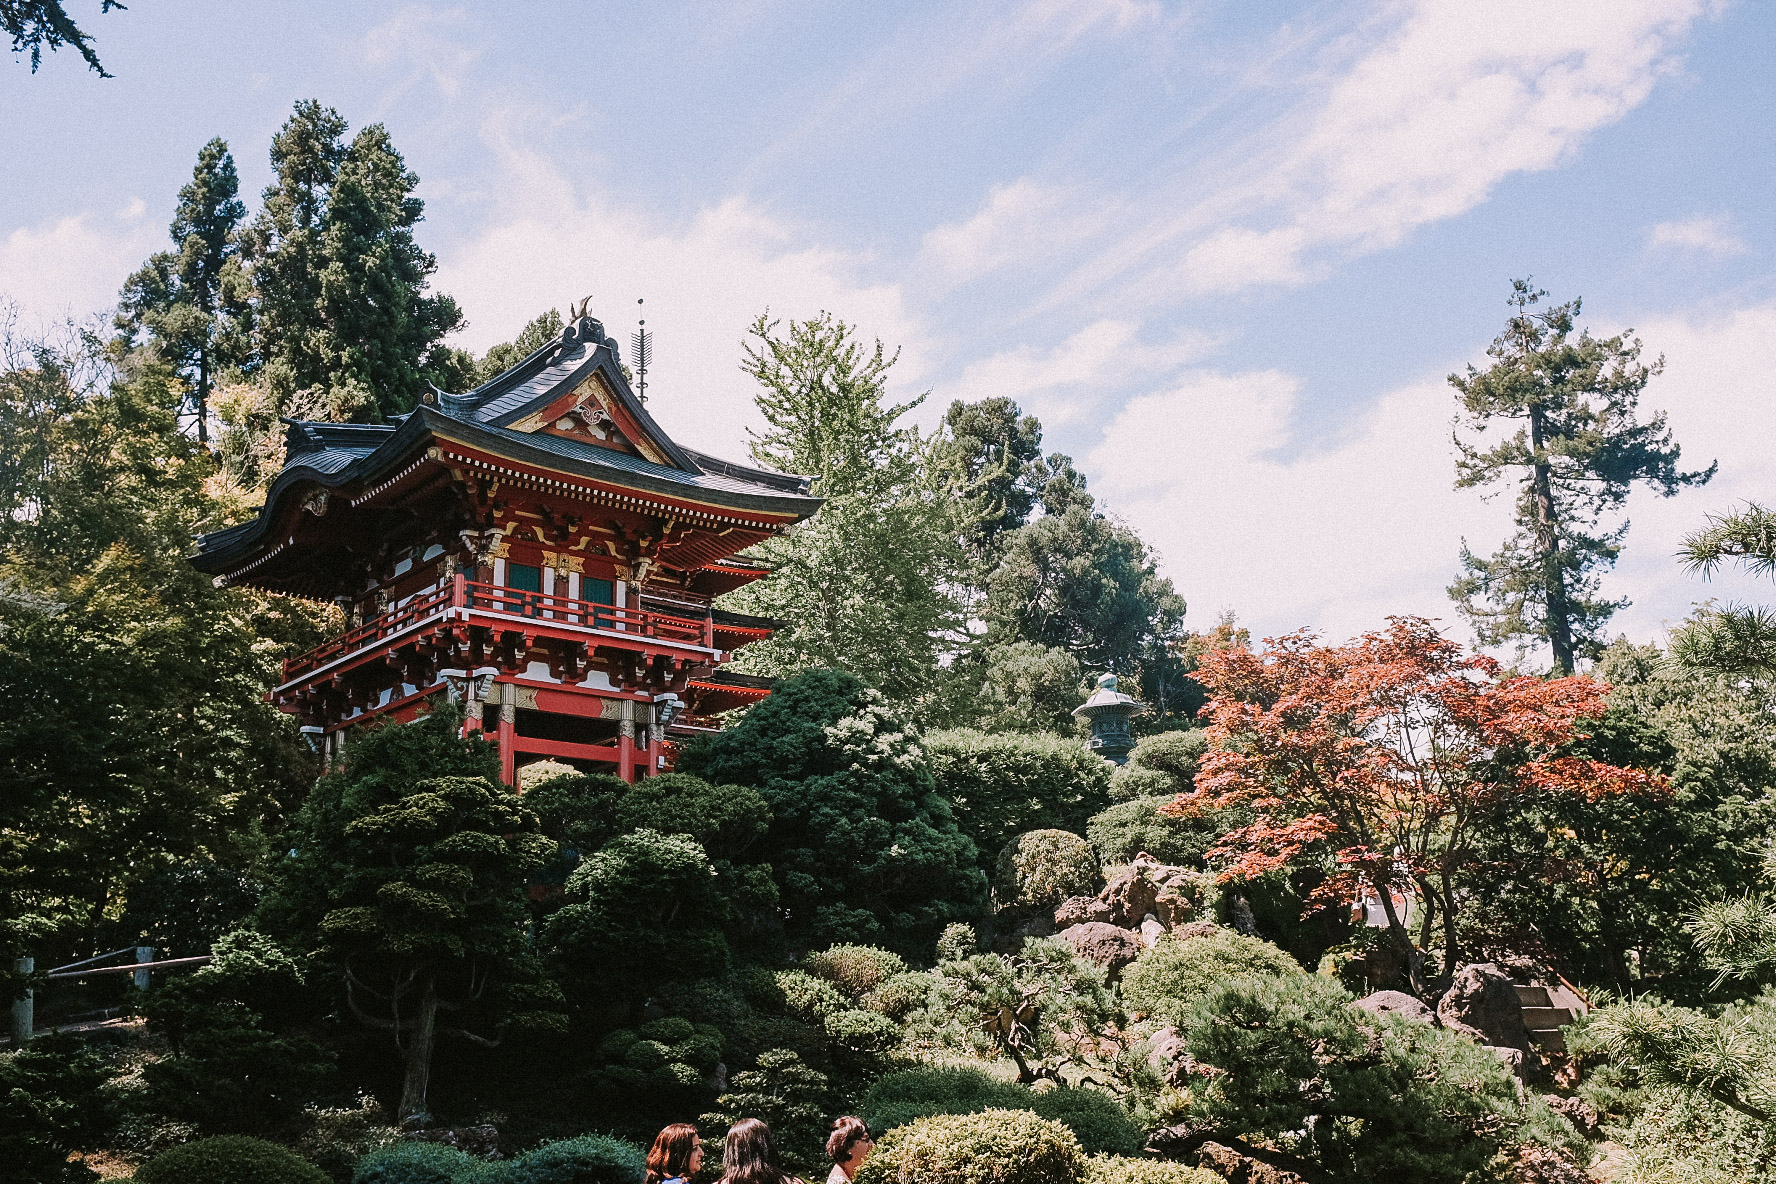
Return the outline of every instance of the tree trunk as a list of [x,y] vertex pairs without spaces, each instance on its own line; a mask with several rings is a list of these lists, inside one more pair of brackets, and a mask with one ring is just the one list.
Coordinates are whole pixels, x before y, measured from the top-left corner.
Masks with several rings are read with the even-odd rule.
[[207,409],[209,400],[210,378],[210,354],[207,348],[200,353],[196,406],[197,417],[197,436],[199,443],[207,447],[208,442],[207,423]]
[[431,1118],[426,1100],[434,1048],[438,999],[434,980],[427,975],[408,1038],[404,1083],[398,1118],[403,1123],[416,1116]]
[[1565,676],[1574,673],[1574,648],[1571,629],[1570,610],[1565,593],[1564,576],[1561,566],[1556,516],[1552,492],[1550,467],[1543,458],[1544,414],[1540,406],[1531,404],[1529,415],[1532,450],[1532,489],[1536,514],[1535,532],[1543,570],[1543,584],[1549,639],[1552,648],[1555,674]]
[[1388,924],[1388,929],[1405,964],[1408,985],[1413,995],[1421,999],[1428,999],[1426,985],[1423,979],[1422,957],[1394,906],[1391,886],[1378,876],[1375,884]]

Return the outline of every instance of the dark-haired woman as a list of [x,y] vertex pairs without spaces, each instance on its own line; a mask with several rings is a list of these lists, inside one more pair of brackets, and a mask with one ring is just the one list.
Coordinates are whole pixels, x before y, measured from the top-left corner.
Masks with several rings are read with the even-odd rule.
[[680,1123],[667,1126],[656,1136],[647,1158],[646,1184],[685,1184],[700,1168],[704,1153],[697,1129],[693,1124]]
[[723,1157],[724,1171],[720,1184],[805,1184],[797,1178],[783,1171],[778,1165],[777,1155],[771,1132],[765,1123],[756,1119],[744,1119],[731,1126],[726,1138]]
[[825,1184],[849,1184],[874,1147],[874,1142],[867,1125],[862,1119],[848,1116],[836,1119],[826,1144],[826,1153],[834,1164]]

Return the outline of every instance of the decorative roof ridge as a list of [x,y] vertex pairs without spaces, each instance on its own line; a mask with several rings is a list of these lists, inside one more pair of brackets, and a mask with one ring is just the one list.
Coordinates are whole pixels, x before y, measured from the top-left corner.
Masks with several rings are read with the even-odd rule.
[[399,428],[400,423],[376,424],[346,423],[321,420],[301,420],[280,416],[280,421],[288,427],[285,436],[286,466],[290,457],[303,453],[321,451],[331,447],[357,448],[364,447],[375,448],[381,441]]
[[682,451],[705,471],[718,473],[750,480],[789,492],[809,493],[813,477],[783,473],[779,471],[725,460],[688,447],[680,446]]

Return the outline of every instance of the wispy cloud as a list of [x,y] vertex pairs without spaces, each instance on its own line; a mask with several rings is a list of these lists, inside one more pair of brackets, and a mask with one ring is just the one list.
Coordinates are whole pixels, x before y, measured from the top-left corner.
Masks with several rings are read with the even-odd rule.
[[445,98],[456,99],[461,93],[465,74],[482,53],[474,44],[468,17],[462,8],[437,9],[411,3],[398,9],[394,14],[365,33],[360,51],[367,65],[403,71],[396,94],[429,80]]
[[1729,219],[1718,217],[1698,217],[1687,220],[1662,222],[1652,227],[1648,234],[1648,246],[1655,249],[1669,249],[1692,250],[1719,257],[1724,257],[1744,253],[1747,248]]
[[155,249],[167,246],[160,229],[149,223],[144,200],[135,197],[111,217],[83,212],[16,229],[0,241],[0,293],[19,301],[27,316],[41,322],[66,316],[83,318],[96,310],[111,307],[124,280]]

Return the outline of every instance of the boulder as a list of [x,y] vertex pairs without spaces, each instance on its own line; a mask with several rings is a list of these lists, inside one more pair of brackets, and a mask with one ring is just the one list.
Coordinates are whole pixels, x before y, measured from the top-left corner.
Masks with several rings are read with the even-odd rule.
[[1174,1088],[1181,1088],[1196,1067],[1196,1063],[1189,1053],[1187,1043],[1176,1029],[1168,1026],[1159,1030],[1150,1038],[1146,1060],[1150,1067],[1160,1074],[1166,1084]]
[[1129,928],[1137,926],[1142,918],[1153,911],[1160,892],[1159,884],[1147,876],[1144,866],[1134,866],[1114,877],[1100,893],[1098,899],[1106,904],[1110,910],[1109,923]]
[[1591,1139],[1600,1138],[1600,1116],[1596,1110],[1580,1098],[1546,1094],[1543,1099],[1550,1108],[1565,1118],[1582,1134]]
[[1449,989],[1438,1003],[1437,1014],[1443,1026],[1471,1037],[1481,1043],[1519,1052],[1522,1063],[1539,1064],[1522,1017],[1522,1011],[1511,973],[1496,963],[1479,963],[1459,967]]
[[1139,940],[1143,946],[1150,948],[1158,943],[1160,939],[1166,935],[1166,927],[1151,913],[1142,918]]
[[1594,1178],[1581,1167],[1551,1148],[1535,1144],[1525,1144],[1515,1150],[1508,1163],[1506,1179],[1513,1184],[1594,1184]]
[[1073,925],[1061,931],[1058,936],[1069,942],[1081,957],[1103,966],[1115,973],[1136,959],[1144,947],[1141,939],[1128,930],[1102,922],[1087,922]]
[[1355,1002],[1355,1006],[1377,1014],[1393,1014],[1402,1016],[1408,1019],[1433,1025],[1437,1024],[1437,1017],[1430,1007],[1416,997],[1401,991],[1384,990],[1375,992]]
[[1064,900],[1054,913],[1054,924],[1062,929],[1085,923],[1109,923],[1113,912],[1108,904],[1095,896],[1075,896]]
[[1207,1141],[1197,1150],[1198,1165],[1224,1178],[1232,1184],[1306,1184],[1304,1178],[1294,1172],[1270,1165],[1223,1144]]

